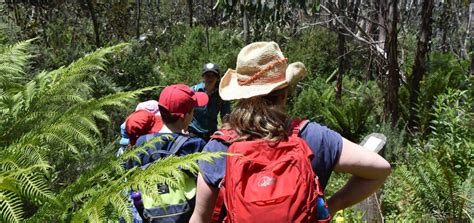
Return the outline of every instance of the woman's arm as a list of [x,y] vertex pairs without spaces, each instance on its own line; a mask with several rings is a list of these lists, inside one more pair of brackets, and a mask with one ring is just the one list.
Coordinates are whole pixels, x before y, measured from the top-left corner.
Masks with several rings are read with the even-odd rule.
[[196,223],[210,223],[215,204],[219,191],[218,189],[208,185],[204,180],[200,173],[197,180],[196,202],[194,211],[192,216],[189,222]]
[[373,152],[364,149],[360,146],[348,140],[343,138],[343,145],[340,157],[334,168],[335,172],[342,172],[349,173],[353,175],[343,188],[336,192],[328,201],[330,213],[333,216],[337,211],[353,205],[361,201],[369,196],[380,188],[391,171],[391,166],[384,158]]

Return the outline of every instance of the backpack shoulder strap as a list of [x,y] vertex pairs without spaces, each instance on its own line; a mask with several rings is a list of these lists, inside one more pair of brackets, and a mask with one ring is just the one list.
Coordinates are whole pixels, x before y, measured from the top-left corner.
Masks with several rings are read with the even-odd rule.
[[210,137],[213,139],[217,139],[223,141],[227,143],[232,143],[236,138],[237,140],[238,136],[236,132],[234,130],[230,129],[221,129],[217,131],[212,135]]
[[291,134],[296,136],[300,136],[299,135],[309,123],[310,121],[306,119],[292,119],[290,123]]
[[173,143],[173,144],[170,149],[170,153],[173,155],[177,155],[176,154],[183,145],[190,137],[181,135],[179,135],[175,140]]
[[153,137],[153,134],[148,134],[146,135],[145,136],[145,140],[146,142],[150,141]]

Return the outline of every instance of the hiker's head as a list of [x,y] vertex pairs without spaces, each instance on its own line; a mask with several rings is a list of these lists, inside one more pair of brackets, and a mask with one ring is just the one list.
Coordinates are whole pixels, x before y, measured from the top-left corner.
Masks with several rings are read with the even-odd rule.
[[218,65],[217,65],[213,63],[208,63],[203,65],[202,73],[202,78],[204,83],[206,87],[207,88],[211,87],[212,88],[216,87],[216,83],[217,84],[220,77],[220,71]]
[[157,132],[161,129],[161,120],[155,114],[150,112],[146,110],[139,110],[134,112],[128,116],[125,123],[126,131],[129,137],[131,145],[135,145],[136,141],[140,136]]
[[205,106],[208,102],[208,97],[206,93],[200,92],[193,92],[187,85],[181,84],[176,84],[165,87],[161,93],[159,99],[159,108],[163,122],[166,124],[173,124],[177,122],[182,122],[183,126],[187,126],[192,121],[193,111],[195,107],[201,106]]
[[230,128],[236,131],[239,136],[239,140],[256,139],[264,139],[272,141],[276,141],[288,137],[287,127],[289,118],[284,108],[284,104],[282,101],[286,100],[287,94],[287,88],[276,90],[268,95],[239,100],[234,110],[227,116],[224,124],[224,128]]
[[237,58],[236,69],[230,69],[225,73],[220,82],[219,91],[220,95],[223,100],[227,100],[246,99],[254,97],[267,95],[277,90],[282,89],[295,84],[304,77],[306,71],[304,66],[301,62],[297,62],[287,65],[287,58],[284,57],[277,43],[273,42],[255,42],[244,47],[239,53]]
[[253,138],[261,138],[274,141],[287,137],[287,132],[288,116],[284,108],[289,92],[287,91],[305,76],[305,68],[301,61],[287,65],[287,58],[284,57],[278,45],[274,42],[257,42],[245,46],[240,52],[237,58],[237,65],[236,70],[229,69],[223,77],[219,87],[219,92],[222,99],[227,100],[233,100],[240,99],[237,105],[226,121],[226,125],[235,130],[242,139]]

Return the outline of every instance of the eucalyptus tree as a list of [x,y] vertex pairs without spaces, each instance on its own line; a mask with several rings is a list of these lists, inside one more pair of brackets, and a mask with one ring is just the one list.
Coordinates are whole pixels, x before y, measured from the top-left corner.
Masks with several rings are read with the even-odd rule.
[[296,30],[296,24],[298,21],[300,12],[308,13],[319,11],[319,1],[315,0],[271,0],[267,1],[245,0],[233,0],[229,1],[218,1],[217,6],[221,8],[226,19],[230,19],[237,15],[240,18],[245,42],[257,41],[262,40],[269,29],[278,30]]

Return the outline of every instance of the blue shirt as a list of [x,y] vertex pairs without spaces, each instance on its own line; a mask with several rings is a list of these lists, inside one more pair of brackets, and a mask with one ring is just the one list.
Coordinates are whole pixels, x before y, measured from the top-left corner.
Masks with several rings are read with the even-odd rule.
[[[176,156],[182,156],[193,153],[197,152],[201,152],[206,143],[203,139],[196,137],[191,137],[186,140],[179,150],[177,151]],[[147,147],[146,149],[149,154],[153,149],[160,149],[170,151],[171,147],[173,143],[169,143],[174,141],[178,136],[183,134],[175,133],[152,133],[153,138],[162,136],[162,142],[157,142],[152,145],[156,148],[151,148]],[[150,160],[151,163],[157,159],[155,158],[150,158],[146,153],[140,153],[139,156],[141,161],[146,160]],[[136,145],[139,146],[146,142],[146,134],[138,138]],[[132,166],[137,166],[138,162],[134,161]],[[163,137],[170,134],[173,138]],[[144,165],[145,163],[141,163]]]
[[[300,136],[304,139],[315,155],[311,163],[313,169],[319,178],[319,181],[323,190],[324,190],[326,186],[334,167],[338,160],[342,149],[342,137],[336,132],[324,126],[322,126],[314,122],[311,122],[301,131]],[[217,188],[225,173],[226,164],[225,166],[226,158],[214,158],[215,164],[202,161],[199,162],[201,173],[206,183],[209,185]],[[219,140],[211,140],[206,145],[203,151],[208,152],[227,152],[228,145]]]
[[[224,101],[220,98],[217,87],[209,96],[209,101],[206,106],[198,107],[194,108],[194,114],[193,119],[189,127],[193,131],[203,134],[210,134],[214,133],[217,129],[217,123],[218,125],[217,117],[220,112],[221,118],[230,112],[231,107],[229,101]],[[205,86],[203,82],[198,84],[191,87],[194,92],[206,92]]]

